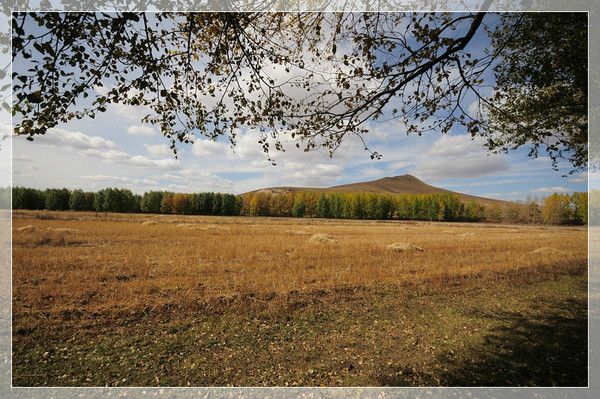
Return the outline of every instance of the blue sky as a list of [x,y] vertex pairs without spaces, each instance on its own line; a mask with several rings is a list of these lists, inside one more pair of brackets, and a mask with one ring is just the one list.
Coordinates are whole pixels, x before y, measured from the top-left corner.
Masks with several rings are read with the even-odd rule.
[[20,136],[13,140],[13,184],[40,188],[53,187],[81,188],[93,190],[111,186],[129,188],[136,192],[159,189],[184,192],[211,191],[239,193],[267,186],[328,186],[409,173],[430,184],[460,192],[505,199],[524,199],[530,196],[542,197],[551,192],[585,191],[587,187],[586,173],[564,176],[570,169],[566,164],[558,171],[553,171],[549,158],[530,159],[524,150],[494,155],[488,154],[479,141],[462,134],[445,135],[432,133],[420,137],[415,135],[407,136],[400,125],[392,123],[370,125],[371,131],[367,137],[368,144],[383,155],[382,160],[371,160],[357,140],[348,140],[331,159],[326,153],[316,151],[306,153],[287,143],[286,152],[273,154],[278,165],[272,166],[258,144],[259,136],[250,131],[242,131],[235,151],[225,143],[199,139],[193,144],[179,144],[180,159],[176,160],[168,148],[168,140],[162,136],[157,128],[139,123],[143,111],[126,106],[115,105],[94,120],[81,120],[61,126],[30,143]]
[[[205,138],[197,138],[194,144],[178,145],[180,158],[176,160],[168,147],[169,141],[161,135],[158,128],[139,122],[148,110],[116,104],[94,119],[77,120],[57,127],[31,143],[20,137],[13,139],[13,184],[38,188],[61,187],[95,190],[105,187],[124,187],[139,193],[149,190],[166,190],[182,192],[213,191],[240,193],[268,186],[309,186],[320,187],[376,179],[387,176],[411,174],[430,184],[460,192],[495,198],[519,200],[532,196],[540,198],[552,192],[586,191],[588,174],[580,173],[568,176],[570,165],[562,163],[558,172],[552,169],[551,161],[545,156],[536,159],[528,158],[526,148],[504,154],[488,154],[480,139],[473,140],[461,130],[455,129],[448,135],[432,132],[423,136],[407,135],[399,122],[369,123],[370,132],[365,138],[371,149],[383,154],[382,160],[371,160],[358,139],[349,137],[331,159],[327,153],[316,151],[306,153],[295,148],[295,142],[285,141],[286,153],[271,153],[278,165],[272,166],[258,143],[260,136],[255,132],[245,129],[239,131],[238,143],[234,151],[224,142],[212,142]],[[480,33],[471,45],[474,50],[486,45],[486,38]]]

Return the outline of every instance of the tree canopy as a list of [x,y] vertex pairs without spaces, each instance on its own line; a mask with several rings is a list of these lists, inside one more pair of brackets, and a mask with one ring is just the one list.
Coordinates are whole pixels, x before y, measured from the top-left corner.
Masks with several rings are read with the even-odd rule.
[[200,135],[213,139],[224,136],[234,145],[240,128],[256,129],[264,151],[285,150],[281,137],[290,137],[303,149],[326,148],[332,155],[348,135],[359,136],[373,159],[381,156],[368,147],[368,124],[372,121],[397,120],[407,133],[443,132],[461,128],[475,136],[484,136],[490,151],[506,151],[526,145],[536,157],[541,149],[555,162],[565,157],[575,170],[585,168],[587,157],[587,22],[586,13],[524,14],[446,13],[29,13],[13,13],[13,75],[15,134],[33,137],[71,119],[95,116],[113,102],[147,107],[148,113],[142,121],[160,126],[176,154],[178,142],[188,143]]

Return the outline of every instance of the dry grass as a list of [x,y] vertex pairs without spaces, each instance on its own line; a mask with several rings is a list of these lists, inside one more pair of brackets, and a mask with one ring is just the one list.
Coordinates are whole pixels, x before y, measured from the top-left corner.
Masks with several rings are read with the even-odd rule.
[[[57,312],[79,306],[84,300],[88,311],[124,310],[148,306],[160,306],[166,302],[191,303],[203,298],[232,296],[251,293],[305,291],[348,286],[404,285],[427,281],[443,282],[453,277],[481,276],[481,274],[552,267],[557,261],[586,262],[586,230],[527,226],[519,226],[510,230],[484,224],[452,224],[453,234],[437,234],[444,224],[300,219],[238,218],[124,215],[104,215],[100,218],[92,218],[86,213],[51,213],[52,218],[36,218],[38,212],[14,212],[14,291],[16,312],[22,307]],[[118,281],[118,285],[101,283],[116,274],[130,277]],[[391,243],[409,243],[413,250],[385,248]],[[304,234],[289,233],[309,230],[315,233],[309,240]],[[399,250],[404,251],[401,258],[393,253]],[[415,251],[415,247],[426,248],[425,252]],[[92,291],[95,300],[86,301]],[[159,219],[157,224],[142,224]],[[44,281],[39,286],[30,281]]]
[[[357,356],[387,347],[399,362],[410,349],[413,360],[430,352],[410,340],[400,345],[397,334],[413,334],[416,328],[429,328],[417,319],[405,319],[403,289],[415,293],[460,290],[414,306],[414,318],[419,318],[424,306],[431,306],[431,318],[457,328],[445,333],[434,331],[427,337],[436,348],[448,333],[459,338],[463,327],[453,310],[439,320],[448,300],[455,297],[457,313],[464,307],[460,292],[470,285],[483,288],[481,281],[488,281],[488,288],[476,302],[467,302],[476,310],[483,298],[490,298],[490,307],[498,306],[496,280],[508,275],[512,279],[505,289],[529,288],[533,282],[573,275],[579,280],[563,282],[569,288],[560,300],[566,300],[586,286],[581,277],[587,261],[587,229],[533,226],[501,226],[482,224],[460,224],[293,219],[34,212],[16,211],[13,215],[13,304],[17,383],[29,385],[152,384],[186,384],[182,372],[190,364],[176,364],[177,354],[169,355],[174,341],[184,350],[192,338],[208,352],[189,354],[190,358],[206,358],[205,373],[192,378],[192,384],[225,384],[270,385],[291,382],[299,384],[394,384],[393,380],[367,378],[360,368],[327,374],[305,374],[312,361],[305,356],[312,352],[297,342],[323,342],[315,347],[314,362],[335,361],[354,351]],[[159,365],[154,356],[165,356],[169,370],[142,369],[136,380],[130,378],[139,367],[133,354],[129,366],[120,366],[125,343],[133,348],[146,340],[148,364]],[[290,345],[275,364],[269,360],[276,349],[264,343],[267,319],[274,336]],[[89,381],[80,378],[76,359],[84,355],[98,360],[90,368],[104,367],[103,371],[90,371]],[[57,349],[70,346],[71,331],[90,331],[66,361]],[[211,334],[226,334],[226,344],[233,352],[209,345],[217,339],[205,334],[207,328]],[[238,369],[223,356],[247,356],[248,370]],[[162,336],[156,329],[166,316],[175,332]],[[404,384],[443,383],[450,380],[426,379],[424,374]],[[295,362],[289,373],[263,368],[270,364],[290,365]],[[395,320],[386,331],[376,324],[378,320]],[[56,357],[43,371],[45,351]],[[320,327],[324,334],[340,327],[339,336],[315,334]],[[170,377],[159,382],[152,376],[162,373]],[[386,365],[372,364],[369,370],[374,373]],[[514,299],[522,313],[527,305]],[[107,352],[94,355],[99,344]],[[359,330],[352,317],[362,318]],[[27,374],[35,372],[42,376],[37,379]],[[510,301],[514,293],[502,293]],[[197,318],[208,318],[201,325]],[[550,299],[555,293],[547,288]],[[290,360],[288,353],[298,354]]]

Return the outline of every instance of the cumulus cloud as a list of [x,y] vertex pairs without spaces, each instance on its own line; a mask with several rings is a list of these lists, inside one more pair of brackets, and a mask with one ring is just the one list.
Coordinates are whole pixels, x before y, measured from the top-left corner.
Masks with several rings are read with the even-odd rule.
[[235,184],[230,180],[222,177],[214,173],[204,171],[193,168],[186,168],[180,170],[173,174],[166,174],[158,177],[162,180],[170,182],[166,187],[171,190],[187,192],[208,191],[231,191]]
[[81,154],[91,157],[102,159],[108,161],[130,166],[163,169],[175,169],[179,167],[179,161],[173,157],[161,159],[153,159],[140,155],[132,155],[122,150],[115,142],[99,136],[92,136],[79,132],[74,132],[62,129],[55,128],[50,130],[48,134],[41,137],[41,143],[74,150]]
[[502,171],[508,170],[509,166],[504,157],[500,155],[489,155],[478,140],[472,140],[470,135],[458,135],[454,136],[444,135],[434,142],[430,148],[417,163],[413,173],[418,176],[427,179],[460,178],[473,178],[488,175],[496,174]]
[[153,155],[162,156],[173,156],[173,151],[168,145],[164,144],[158,144],[154,145],[144,144],[145,149],[146,148],[147,152]]
[[210,157],[219,155],[223,155],[227,153],[231,153],[231,149],[227,145],[223,143],[214,141],[207,139],[196,139],[192,146],[192,153],[199,157]]
[[101,151],[94,149],[87,149],[82,152],[86,155],[102,159],[109,161],[131,166],[148,168],[169,169],[177,169],[180,165],[178,160],[174,158],[152,159],[139,155],[133,155],[120,150]]
[[142,178],[133,178],[117,176],[103,175],[87,175],[82,177],[82,179],[90,181],[101,182],[112,182],[130,184],[158,185],[158,181],[154,180]]
[[565,193],[573,191],[573,190],[560,186],[551,186],[549,187],[542,187],[535,189],[530,192],[535,193],[544,194],[559,193]]
[[588,175],[586,172],[582,172],[571,177],[568,181],[571,183],[587,183],[588,181]]
[[126,132],[131,135],[150,137],[155,135],[156,131],[153,127],[145,125],[135,125],[127,128]]
[[340,165],[332,164],[319,164],[313,165],[306,163],[287,162],[284,166],[287,172],[286,177],[292,182],[298,182],[293,184],[312,186],[322,186],[329,185],[342,176],[343,169]]
[[49,130],[47,134],[36,138],[40,143],[53,145],[72,149],[81,150],[93,149],[101,151],[102,150],[110,150],[117,149],[118,145],[114,141],[98,136],[92,136],[76,131],[71,131],[59,128],[54,128]]

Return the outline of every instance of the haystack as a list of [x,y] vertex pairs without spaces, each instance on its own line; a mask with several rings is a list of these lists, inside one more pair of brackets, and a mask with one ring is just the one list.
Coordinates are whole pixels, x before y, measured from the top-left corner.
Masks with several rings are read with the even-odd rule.
[[58,233],[64,233],[73,234],[78,232],[78,229],[70,228],[48,228],[48,231],[50,231]]
[[27,233],[30,233],[38,231],[38,228],[32,225],[29,225],[18,228],[15,228],[15,231]]
[[302,230],[285,230],[285,233],[292,235],[302,235],[309,234],[306,231]]
[[425,251],[422,248],[411,243],[399,242],[394,242],[396,243],[389,244],[386,248],[391,251],[398,252],[409,252],[416,251],[421,252]]
[[321,233],[320,233],[312,235],[309,239],[309,242],[322,243],[333,243],[337,242],[332,235]]
[[556,248],[548,247],[541,247],[539,248],[534,250],[529,253],[534,254],[535,254],[547,256],[556,255],[565,255],[565,252]]

